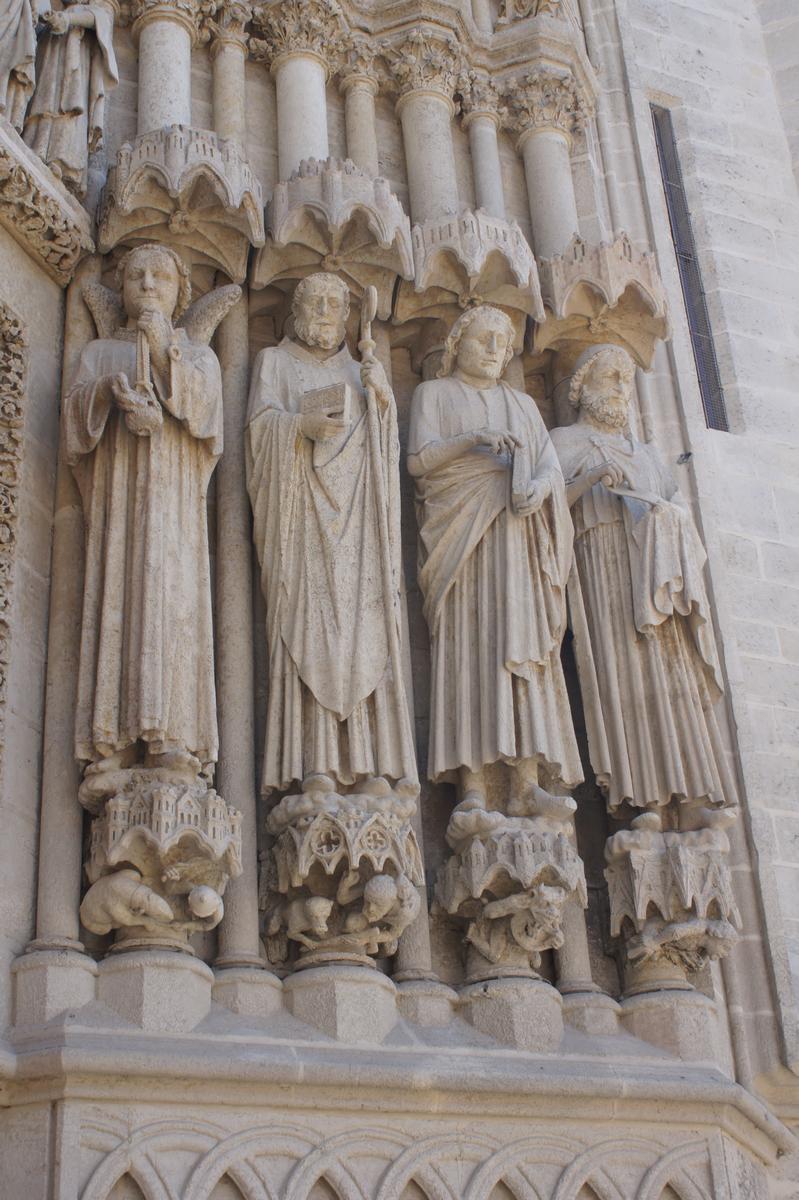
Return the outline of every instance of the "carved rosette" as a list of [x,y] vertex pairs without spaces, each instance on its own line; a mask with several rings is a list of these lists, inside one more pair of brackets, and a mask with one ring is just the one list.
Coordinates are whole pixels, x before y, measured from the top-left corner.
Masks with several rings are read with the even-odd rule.
[[92,885],[81,904],[81,920],[90,931],[103,934],[117,928],[117,945],[128,949],[138,945],[171,944],[187,950],[187,937],[194,931],[213,928],[223,917],[222,895],[229,879],[241,874],[241,815],[200,779],[180,776],[178,772],[156,768],[117,771],[107,785],[104,774],[88,774],[80,790],[81,802],[95,814],[92,824],[87,875]]
[[446,838],[455,853],[440,868],[436,888],[437,908],[466,923],[467,979],[472,982],[509,975],[535,976],[543,951],[563,946],[562,910],[569,897],[575,894],[584,908],[588,902],[583,866],[574,846],[570,820],[547,817],[508,817],[499,812],[459,806],[450,819]]
[[268,209],[268,242],[256,258],[252,285],[258,289],[281,279],[295,280],[318,269],[340,272],[358,292],[371,283],[378,288],[378,314],[385,319],[390,315],[395,277],[411,278],[414,272],[410,224],[401,204],[384,178],[374,179],[349,160],[329,159],[323,162],[312,159],[303,161],[288,181],[276,184]]
[[13,588],[16,559],[19,488],[22,464],[24,412],[27,370],[27,340],[21,322],[7,305],[0,303],[0,779],[3,771],[5,739],[4,735],[7,692],[7,675],[10,659]]
[[707,961],[725,957],[737,940],[740,918],[734,897],[727,859],[730,850],[726,829],[736,818],[733,810],[707,811],[705,828],[688,831],[663,831],[661,816],[649,811],[634,819],[631,830],[614,834],[607,842],[605,875],[609,886],[612,935],[622,937],[633,992],[668,986],[687,986],[687,973],[700,969]]
[[423,883],[423,867],[411,821],[416,809],[417,785],[400,783],[393,789],[384,779],[371,780],[362,791],[340,796],[327,776],[312,776],[305,784],[303,793],[285,797],[269,814],[267,829],[276,838],[261,873],[261,907],[266,913],[266,941],[272,962],[287,960],[292,942],[299,946],[298,968],[336,961],[373,965],[373,957],[394,954],[400,936],[420,912],[419,886]]
[[548,318],[535,329],[535,347],[536,351],[572,349],[576,356],[591,344],[609,342],[619,344],[644,368],[650,367],[657,340],[670,337],[666,297],[653,254],[635,249],[626,233],[619,233],[614,241],[591,246],[577,235],[561,256],[538,262],[543,298]]
[[260,36],[250,38],[250,53],[253,58],[267,63],[274,69],[284,57],[298,54],[315,56],[330,74],[336,67],[347,49],[347,27],[344,13],[335,0],[279,0],[257,7],[254,11],[253,22]]
[[452,99],[457,87],[462,65],[462,56],[460,48],[453,34],[439,28],[417,27],[410,31],[403,40],[386,49],[385,58],[388,65],[390,77],[389,83],[398,94],[398,105],[409,95],[420,92],[438,95],[454,108]]
[[541,63],[522,75],[512,77],[505,82],[503,93],[507,108],[507,126],[518,134],[520,144],[532,133],[543,130],[553,130],[561,133],[570,143],[574,134],[580,131],[594,114],[593,98],[569,68]]
[[221,138],[213,132],[175,125],[143,134],[120,148],[115,166],[110,169],[98,223],[99,248],[105,253],[121,242],[150,241],[160,239],[186,249],[189,260],[221,268],[232,280],[239,281],[245,277],[250,245],[262,246],[264,238],[262,189],[235,139]]

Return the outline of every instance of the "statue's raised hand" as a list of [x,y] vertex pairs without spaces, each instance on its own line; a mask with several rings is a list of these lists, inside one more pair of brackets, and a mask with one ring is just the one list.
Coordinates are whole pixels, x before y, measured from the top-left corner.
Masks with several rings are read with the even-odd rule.
[[392,393],[385,371],[381,363],[376,358],[368,358],[361,365],[360,372],[362,385],[365,389],[369,388],[373,391],[378,402],[382,408],[386,408],[391,401]]
[[145,392],[132,388],[125,374],[120,373],[111,377],[111,391],[115,404],[125,415],[126,424],[129,430],[137,436],[148,436],[162,427],[163,417],[160,404],[151,389]]
[[173,329],[171,323],[163,313],[153,310],[144,310],[138,318],[138,328],[145,336],[149,345],[151,361],[158,371],[167,373],[169,365],[168,351],[173,337]]
[[48,28],[50,33],[54,35],[61,36],[67,33],[70,27],[69,15],[63,11],[51,11],[42,14],[40,19]]
[[486,429],[472,431],[473,444],[475,448],[489,447],[496,455],[506,454],[512,457],[514,450],[521,445],[520,440],[510,433]]

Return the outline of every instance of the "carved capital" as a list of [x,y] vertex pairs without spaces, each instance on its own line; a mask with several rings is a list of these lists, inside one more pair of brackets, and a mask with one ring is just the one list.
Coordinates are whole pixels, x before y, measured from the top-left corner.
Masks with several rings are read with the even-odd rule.
[[201,0],[132,0],[129,10],[133,36],[138,37],[146,24],[155,20],[175,22],[188,30],[194,41],[199,40],[201,18],[203,11]]
[[563,0],[502,0],[499,18],[497,22],[497,27],[519,20],[531,17],[549,16],[563,19],[566,15],[566,5]]
[[255,9],[253,19],[260,37],[250,39],[250,50],[253,57],[268,64],[274,69],[285,56],[300,54],[313,56],[321,61],[329,72],[335,69],[346,46],[346,19],[336,0],[279,0]]
[[456,40],[449,31],[417,27],[410,32],[403,41],[389,48],[385,53],[391,79],[400,101],[412,93],[423,92],[438,94],[451,103],[457,86],[459,71],[461,67],[461,53]]
[[339,72],[341,90],[345,92],[357,85],[365,85],[376,95],[379,87],[379,80],[375,50],[369,40],[362,35],[354,35],[348,38],[341,57]]
[[470,120],[477,116],[486,116],[492,119],[498,127],[507,116],[506,110],[502,104],[500,94],[495,82],[486,71],[472,69],[461,73],[458,83],[458,91],[460,96],[464,127],[468,126]]
[[252,18],[252,5],[246,0],[222,0],[204,7],[202,18],[201,37],[202,41],[210,41],[210,52],[212,60],[225,46],[233,46],[246,52],[248,42],[246,28]]
[[507,126],[519,134],[520,143],[531,133],[541,130],[554,130],[563,134],[567,139],[584,127],[593,114],[593,101],[584,92],[570,69],[541,64],[523,75],[513,77],[507,81],[503,90],[508,112]]

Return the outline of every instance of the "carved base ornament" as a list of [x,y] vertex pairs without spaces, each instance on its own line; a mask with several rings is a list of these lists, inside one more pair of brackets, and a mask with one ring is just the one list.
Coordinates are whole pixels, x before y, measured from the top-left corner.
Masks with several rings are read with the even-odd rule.
[[299,946],[298,967],[339,961],[372,966],[372,958],[395,954],[399,937],[419,913],[421,903],[417,888],[424,881],[421,857],[411,822],[416,809],[417,784],[403,780],[393,789],[385,779],[370,779],[349,795],[338,794],[331,778],[317,774],[305,780],[302,793],[284,797],[269,815],[267,827],[276,840],[261,875],[261,903],[267,914],[266,939],[271,961],[286,961],[292,941]]
[[632,821],[632,829],[614,834],[606,845],[606,875],[610,896],[612,936],[622,936],[630,977],[628,992],[668,986],[687,987],[687,973],[700,969],[707,961],[725,957],[737,940],[741,921],[733,894],[731,873],[726,861],[730,849],[726,828],[737,818],[734,809],[706,810],[704,829],[663,832],[660,813],[644,812]]

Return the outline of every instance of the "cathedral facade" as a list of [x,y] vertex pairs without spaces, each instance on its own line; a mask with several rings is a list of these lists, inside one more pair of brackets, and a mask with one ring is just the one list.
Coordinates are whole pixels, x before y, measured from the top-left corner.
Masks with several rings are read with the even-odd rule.
[[791,0],[38,0],[0,0],[0,1100],[0,1195],[6,1200],[786,1200],[799,1194],[799,115],[799,17]]

